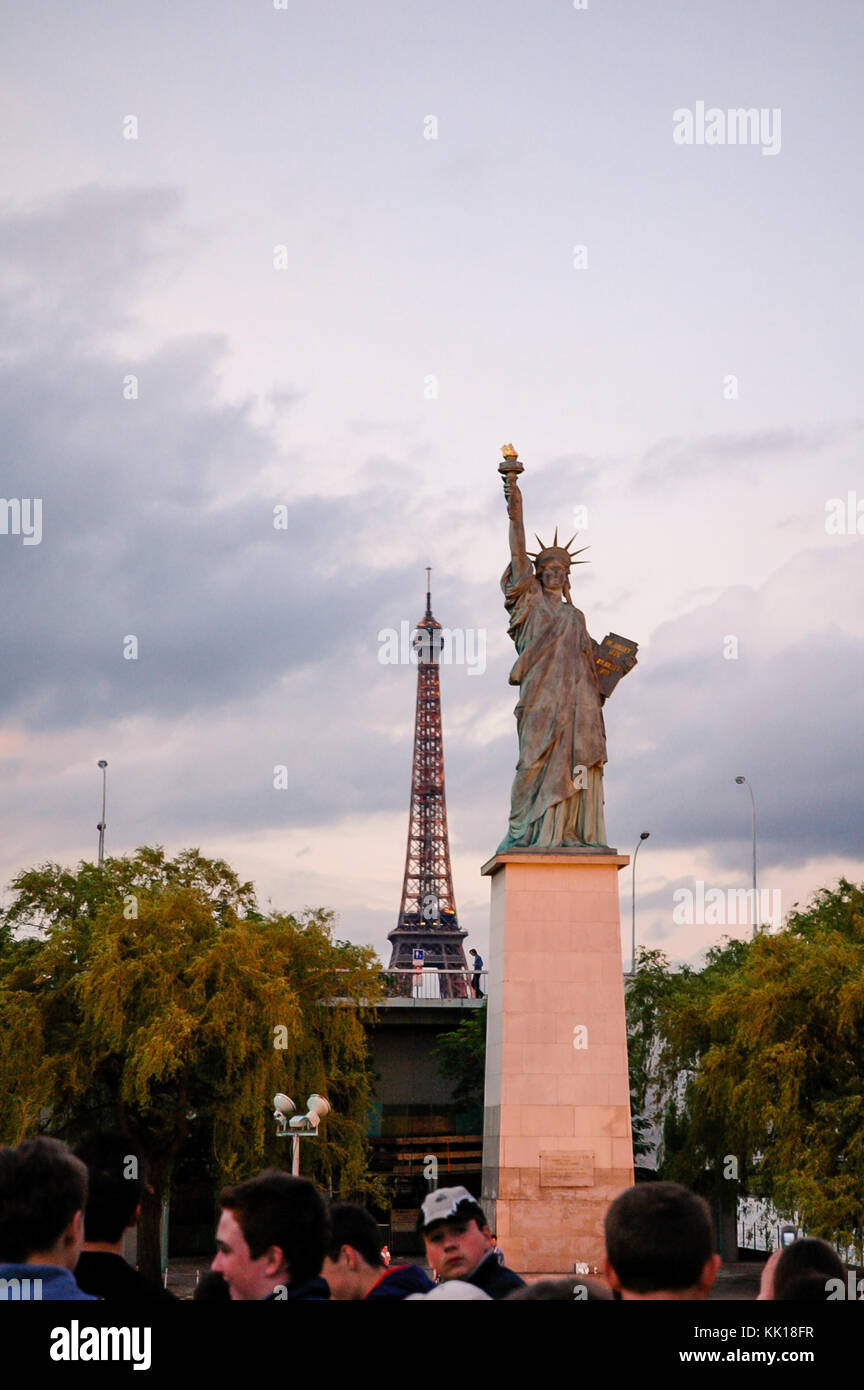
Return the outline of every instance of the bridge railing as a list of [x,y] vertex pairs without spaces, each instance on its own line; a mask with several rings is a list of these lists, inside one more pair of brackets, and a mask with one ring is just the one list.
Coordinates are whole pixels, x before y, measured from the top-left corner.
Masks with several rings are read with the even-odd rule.
[[[383,971],[382,976],[386,986],[388,997],[425,1000],[437,1000],[482,998],[486,993],[487,972],[483,970],[479,972],[464,969],[438,968],[424,965],[418,969],[398,969]],[[475,994],[471,981],[479,974],[479,994]]]

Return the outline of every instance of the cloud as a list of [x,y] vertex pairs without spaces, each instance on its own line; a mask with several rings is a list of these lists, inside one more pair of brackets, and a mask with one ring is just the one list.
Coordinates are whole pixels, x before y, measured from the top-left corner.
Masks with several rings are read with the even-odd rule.
[[158,265],[167,263],[171,245],[182,239],[177,223],[182,200],[176,190],[161,188],[119,191],[93,185],[22,209],[0,208],[0,302],[5,328],[4,341],[6,357],[22,361],[37,352],[46,372],[42,387],[51,386],[53,373],[64,366],[71,373],[81,353],[104,341],[104,335],[129,325],[136,292]]
[[776,460],[806,459],[842,444],[859,441],[864,422],[855,420],[844,423],[806,427],[780,427],[742,432],[729,431],[722,434],[692,437],[667,437],[655,442],[643,452],[637,473],[637,485],[653,490],[658,483],[706,477],[719,470],[726,474],[751,469],[754,463]]
[[[115,361],[104,343],[109,331],[131,311],[128,263],[141,272],[154,223],[176,213],[175,198],[86,191],[63,200],[58,208],[8,219],[0,231],[9,274],[6,292],[15,320],[31,325],[14,360],[0,367],[0,414],[4,423],[4,495],[42,498],[42,544],[25,548],[18,537],[2,537],[7,658],[0,669],[0,717],[34,731],[139,714],[178,717],[256,695],[292,674],[347,650],[360,637],[374,654],[376,634],[407,578],[387,557],[386,535],[397,518],[423,525],[422,504],[394,459],[369,459],[364,487],[349,497],[294,496],[287,465],[279,492],[272,490],[281,455],[272,437],[254,422],[252,401],[229,404],[218,398],[218,370],[227,345],[215,335],[175,338],[144,359]],[[49,316],[32,299],[30,280],[43,258]],[[90,280],[98,282],[92,322],[85,315]],[[379,539],[377,564],[364,559],[370,535]],[[124,658],[124,638],[137,638],[138,659]],[[65,324],[62,353],[53,335],[56,319]],[[123,396],[128,373],[137,378],[134,398]],[[123,255],[100,256],[117,239],[123,242]],[[283,406],[296,394],[288,386],[279,393]],[[274,508],[286,508],[277,529]]]
[[[759,589],[736,587],[659,629],[636,669],[616,692],[615,733],[619,755],[610,768],[608,799],[627,796],[628,814],[646,822],[656,840],[672,846],[707,846],[721,864],[735,861],[750,805],[745,791],[733,784],[734,775],[746,774],[756,791],[761,853],[775,863],[791,865],[834,851],[860,857],[864,820],[855,755],[864,708],[861,672],[864,661],[861,560],[854,545],[804,551],[780,567]],[[728,636],[738,641],[738,659],[723,658]],[[848,604],[838,606],[839,593],[847,594]]]

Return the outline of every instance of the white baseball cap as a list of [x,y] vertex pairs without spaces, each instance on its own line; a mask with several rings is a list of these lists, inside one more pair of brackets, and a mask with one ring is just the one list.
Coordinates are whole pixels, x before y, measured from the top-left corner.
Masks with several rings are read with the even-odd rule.
[[479,1202],[463,1185],[447,1188],[440,1188],[428,1195],[422,1203],[419,1227],[420,1231],[426,1231],[434,1224],[448,1220],[469,1219],[473,1218],[481,1220],[483,1225],[488,1224]]
[[429,1292],[409,1295],[404,1301],[428,1300],[447,1301],[492,1301],[490,1295],[476,1286],[460,1280],[443,1281]]

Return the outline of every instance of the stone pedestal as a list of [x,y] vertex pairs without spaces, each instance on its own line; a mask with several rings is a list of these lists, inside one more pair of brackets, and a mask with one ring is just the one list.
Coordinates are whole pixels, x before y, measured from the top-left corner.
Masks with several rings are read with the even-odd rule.
[[603,1255],[603,1219],[611,1199],[634,1182],[617,876],[630,859],[611,850],[529,851],[498,853],[481,870],[492,879],[483,1161],[483,1205],[510,1267],[523,1274],[567,1274],[578,1261],[593,1271]]

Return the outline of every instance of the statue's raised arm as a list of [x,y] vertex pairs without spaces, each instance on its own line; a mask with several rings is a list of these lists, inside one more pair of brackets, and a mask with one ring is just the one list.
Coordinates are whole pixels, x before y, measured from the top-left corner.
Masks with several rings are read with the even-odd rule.
[[502,447],[503,460],[498,469],[504,480],[504,492],[510,524],[509,535],[511,556],[514,573],[519,574],[530,568],[526,547],[524,527],[522,495],[516,478],[523,469],[512,443]]
[[510,522],[509,534],[511,557],[514,564],[514,568],[525,569],[528,565],[524,527],[522,495],[518,484],[515,479],[511,482],[505,482],[505,496],[507,504],[507,511]]

